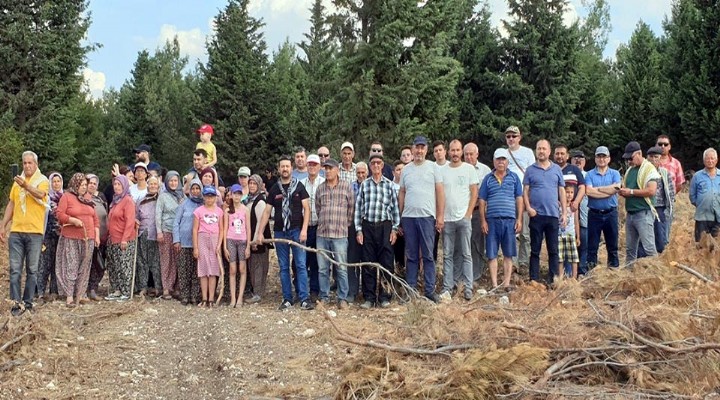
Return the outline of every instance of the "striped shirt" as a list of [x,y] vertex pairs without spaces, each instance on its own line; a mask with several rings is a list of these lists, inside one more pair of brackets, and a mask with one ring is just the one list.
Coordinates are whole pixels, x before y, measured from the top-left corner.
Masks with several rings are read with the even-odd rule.
[[348,228],[354,216],[354,209],[355,197],[349,183],[339,180],[335,187],[331,187],[326,181],[320,184],[315,193],[315,207],[318,218],[318,226],[317,235],[320,237],[333,238],[346,238],[348,235]]
[[398,199],[392,182],[383,176],[378,184],[371,176],[361,183],[360,189],[357,196],[354,217],[356,232],[360,233],[362,230],[362,221],[365,220],[369,222],[374,223],[385,221],[390,221],[394,230],[398,229],[400,222]]
[[516,199],[522,197],[523,191],[519,176],[513,172],[508,170],[504,179],[498,180],[493,169],[492,173],[486,175],[482,183],[479,193],[479,198],[487,203],[486,214],[486,218],[517,218]]
[[318,224],[318,216],[316,211],[315,200],[317,188],[325,181],[325,178],[320,176],[316,176],[314,182],[311,183],[309,176],[299,181],[305,186],[307,193],[308,191],[311,213],[311,217],[309,223],[310,226],[314,226]]
[[357,179],[356,172],[356,164],[354,163],[353,162],[350,170],[346,170],[342,164],[340,164],[339,169],[339,179],[345,181],[349,183],[351,183]]

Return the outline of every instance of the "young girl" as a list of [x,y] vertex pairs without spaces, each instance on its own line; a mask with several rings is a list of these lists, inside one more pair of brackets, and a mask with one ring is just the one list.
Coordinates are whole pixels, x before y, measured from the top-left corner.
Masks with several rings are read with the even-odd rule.
[[[564,228],[560,228],[558,241],[559,247],[559,264],[564,272],[565,276],[570,276],[577,280],[579,257],[577,249],[580,243],[580,235],[579,212],[573,212],[568,205],[566,210],[567,218],[567,222]],[[566,198],[569,205],[575,195],[577,184],[576,179],[574,175],[565,176],[565,185]]]
[[[227,212],[224,216],[224,234],[223,239],[225,255],[230,264],[229,274],[230,290],[230,305],[235,308],[238,304],[242,307],[247,276],[246,271],[246,261],[250,256],[250,248],[247,244],[247,239],[249,236],[248,222],[250,221],[249,209],[242,203],[243,193],[242,186],[238,184],[234,184],[230,189],[231,195],[231,200],[228,207]],[[236,274],[239,266],[240,275],[240,285],[236,299]]]
[[214,307],[214,301],[216,285],[216,280],[219,275],[222,232],[223,212],[217,205],[217,190],[211,186],[205,186],[202,191],[204,205],[197,208],[193,213],[194,217],[193,224],[193,256],[198,260],[197,271],[201,286],[202,302],[198,306]]

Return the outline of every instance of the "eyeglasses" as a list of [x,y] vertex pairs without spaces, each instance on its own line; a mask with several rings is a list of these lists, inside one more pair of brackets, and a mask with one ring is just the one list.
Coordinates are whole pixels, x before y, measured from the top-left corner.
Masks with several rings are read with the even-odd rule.
[[655,143],[659,146],[665,147],[670,145],[670,143],[668,142],[657,142],[659,143]]
[[516,135],[508,135],[504,136],[507,138],[505,139],[517,138],[520,136],[518,135],[514,134]]
[[325,158],[329,157],[331,155],[327,154],[318,154],[318,157]]
[[372,147],[370,151],[374,153],[379,153],[383,152],[383,149],[373,148]]
[[372,165],[380,165],[384,162],[380,161],[373,161],[369,163]]

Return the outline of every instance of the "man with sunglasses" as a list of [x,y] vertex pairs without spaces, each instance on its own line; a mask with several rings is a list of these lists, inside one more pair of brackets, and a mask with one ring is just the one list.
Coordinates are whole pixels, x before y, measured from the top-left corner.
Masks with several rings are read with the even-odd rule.
[[604,235],[608,257],[608,267],[613,268],[619,267],[618,245],[619,226],[617,209],[618,203],[618,191],[621,181],[621,177],[619,171],[608,167],[611,160],[609,149],[604,146],[599,146],[595,152],[595,161],[596,167],[588,172],[585,179],[586,183],[586,192],[588,199],[588,222],[587,269],[592,270],[598,262],[598,252],[601,234]]
[[[667,135],[659,135],[656,140],[656,145],[662,149],[662,153],[660,159],[660,166],[666,169],[674,179],[675,194],[680,191],[685,180],[682,166],[679,160],[673,157],[670,153],[672,147],[670,139]],[[673,218],[673,214],[666,207],[665,220],[665,225],[666,229],[665,233],[666,237],[666,242],[669,243],[670,239],[670,235]]]
[[[321,165],[324,165],[325,161],[330,160],[330,152],[328,148],[324,146],[322,146],[317,149],[317,154],[320,159]],[[325,178],[325,169],[321,168],[319,175],[324,178]]]
[[[520,144],[522,137],[520,129],[516,126],[509,126],[505,131],[505,137],[509,156],[508,163],[508,170],[517,174],[521,182],[523,181],[526,169],[536,162],[533,150]],[[518,272],[523,271],[527,271],[529,267],[530,249],[530,241],[529,218],[526,210],[523,219],[523,225],[521,233],[518,236],[518,256],[515,264],[518,268]]]
[[[369,153],[369,157],[372,157],[374,155],[379,155],[384,157],[382,144],[378,141],[372,141]],[[383,176],[392,181],[394,180],[393,168],[391,163],[384,163],[382,174]]]

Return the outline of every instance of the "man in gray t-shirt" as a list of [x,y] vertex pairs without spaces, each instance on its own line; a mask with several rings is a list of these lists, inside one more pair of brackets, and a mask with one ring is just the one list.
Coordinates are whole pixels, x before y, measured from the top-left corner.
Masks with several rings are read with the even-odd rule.
[[434,260],[432,256],[435,234],[443,230],[445,201],[443,183],[439,167],[434,163],[425,159],[427,153],[428,141],[424,136],[417,136],[413,144],[414,161],[405,166],[401,176],[399,194],[399,206],[401,214],[401,226],[403,230],[406,244],[406,255],[407,259],[406,274],[407,282],[411,286],[416,288],[419,268],[419,256],[422,256],[424,273],[424,293],[427,298],[437,303],[439,299],[435,292],[435,284],[436,280]]

